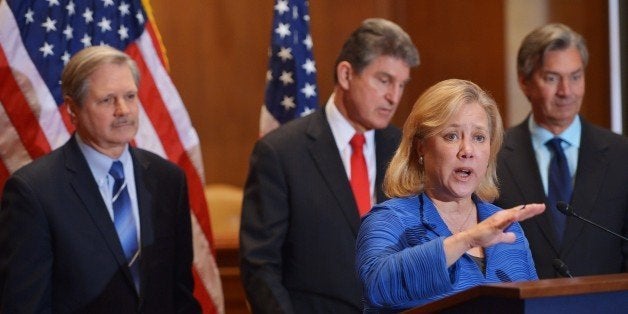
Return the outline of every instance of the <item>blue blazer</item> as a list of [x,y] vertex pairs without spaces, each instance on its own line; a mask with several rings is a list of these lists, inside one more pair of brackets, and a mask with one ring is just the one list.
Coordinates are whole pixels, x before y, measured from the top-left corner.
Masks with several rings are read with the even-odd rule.
[[73,136],[65,145],[15,172],[6,183],[0,209],[0,312],[55,313],[86,312],[92,313],[171,312],[199,313],[201,309],[193,296],[191,224],[185,175],[177,166],[149,152],[135,148],[130,148],[134,166],[141,229],[140,294],[135,290],[114,225],[87,163]]
[[[519,224],[514,222],[507,230],[516,234],[516,242],[509,244],[501,243],[485,248],[486,274],[482,272],[468,254],[464,254],[450,267],[446,266],[443,242],[445,238],[452,235],[431,200],[425,194],[404,198],[395,198],[375,206],[363,220],[358,236],[357,245],[357,271],[363,285],[366,305],[365,311],[391,310],[396,311],[416,307],[481,284],[531,280],[538,279],[527,241]],[[479,220],[483,221],[501,209],[491,204],[474,199],[477,207]]]

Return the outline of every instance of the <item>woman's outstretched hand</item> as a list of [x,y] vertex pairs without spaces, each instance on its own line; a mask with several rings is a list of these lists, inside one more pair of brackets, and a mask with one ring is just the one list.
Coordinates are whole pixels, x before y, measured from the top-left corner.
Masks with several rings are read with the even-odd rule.
[[444,243],[447,265],[450,266],[467,251],[474,247],[488,247],[500,243],[513,243],[516,239],[515,233],[511,232],[505,231],[512,223],[522,221],[530,218],[542,213],[545,209],[545,204],[526,204],[499,211],[473,227],[451,236],[445,239]]
[[469,239],[469,248],[474,247],[487,247],[499,243],[511,243],[516,240],[514,232],[504,232],[513,222],[517,222],[525,220],[542,213],[545,209],[545,204],[528,204],[516,206],[510,209],[503,210],[496,213],[478,224],[472,228],[465,230]]

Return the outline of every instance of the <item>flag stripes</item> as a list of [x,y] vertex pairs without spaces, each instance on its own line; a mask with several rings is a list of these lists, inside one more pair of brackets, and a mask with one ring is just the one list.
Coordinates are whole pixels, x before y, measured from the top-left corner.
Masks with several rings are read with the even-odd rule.
[[[167,62],[148,0],[129,0],[76,2],[69,0],[52,1],[32,0],[12,1],[0,0],[0,188],[10,174],[34,159],[60,146],[67,141],[74,130],[65,106],[56,99],[61,99],[59,77],[46,80],[46,76],[58,76],[53,68],[62,66],[63,37],[60,33],[65,24],[81,22],[84,17],[78,7],[94,9],[94,19],[85,29],[93,31],[93,44],[110,44],[115,47],[120,47],[136,61],[141,74],[139,90],[140,105],[139,112],[140,126],[133,145],[151,151],[179,165],[186,174],[189,192],[193,233],[195,294],[202,306],[205,313],[224,313],[224,304],[221,283],[214,257],[210,219],[204,194],[204,173],[199,139],[183,103],[168,73]],[[107,17],[122,28],[126,25],[120,16],[105,16],[102,6],[111,1],[122,17],[122,6],[129,4],[138,11],[137,19],[142,28],[128,31],[130,39],[109,43],[109,39],[123,38],[114,26],[112,34],[103,34],[96,23]],[[34,11],[35,15],[45,12],[58,20],[57,34],[42,31],[42,22],[26,23],[28,9]],[[40,36],[53,46],[53,55],[43,55],[38,43],[31,40],[35,36]],[[76,40],[68,41],[68,49],[75,53]],[[20,34],[20,24],[23,31],[30,30],[35,32],[29,35]],[[69,5],[77,7],[76,13],[70,14]],[[25,45],[24,40],[32,41]]]

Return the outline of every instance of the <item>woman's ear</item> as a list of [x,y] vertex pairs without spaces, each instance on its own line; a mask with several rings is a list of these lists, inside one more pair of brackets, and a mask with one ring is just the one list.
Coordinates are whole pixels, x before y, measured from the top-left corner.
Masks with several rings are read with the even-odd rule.
[[336,73],[338,81],[338,83],[342,89],[347,90],[349,89],[350,83],[353,73],[353,69],[350,63],[346,61],[339,62],[336,68]]
[[415,137],[413,141],[414,141],[414,147],[419,157],[424,155],[424,148],[423,141],[418,138]]

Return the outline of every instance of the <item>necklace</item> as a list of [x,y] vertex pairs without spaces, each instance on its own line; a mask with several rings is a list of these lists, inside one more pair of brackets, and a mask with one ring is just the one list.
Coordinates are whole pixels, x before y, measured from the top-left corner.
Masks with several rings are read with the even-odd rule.
[[[454,233],[458,233],[462,232],[468,221],[473,211],[473,209],[470,209],[465,219],[462,224],[461,224],[456,228],[454,228],[458,230]],[[448,226],[450,225],[450,226],[454,227],[454,224],[444,215],[442,215],[443,218]]]

